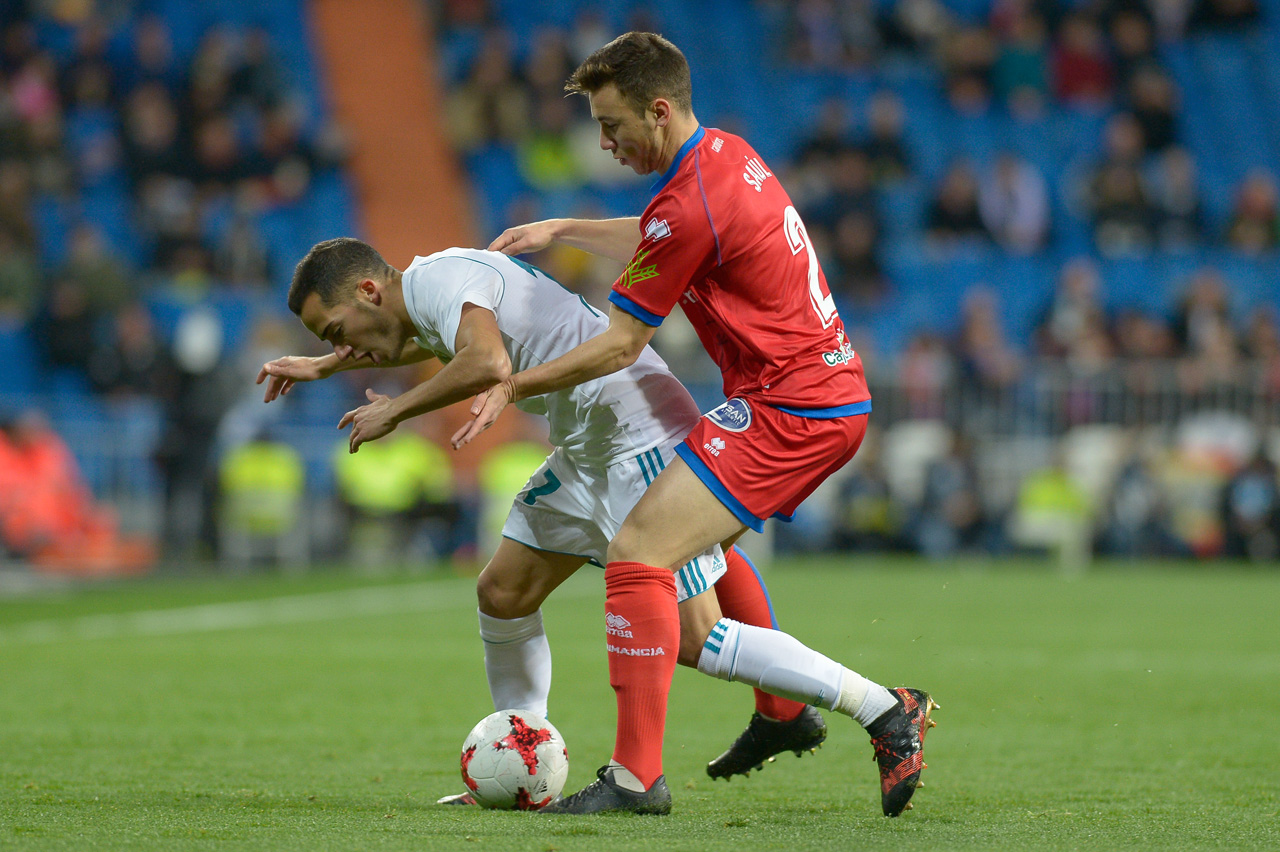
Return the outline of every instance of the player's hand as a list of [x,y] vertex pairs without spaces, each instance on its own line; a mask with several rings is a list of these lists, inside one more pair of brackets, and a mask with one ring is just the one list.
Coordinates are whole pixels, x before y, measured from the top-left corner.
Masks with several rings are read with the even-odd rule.
[[396,417],[392,398],[386,395],[377,393],[368,388],[365,393],[370,403],[346,413],[340,421],[337,428],[342,429],[350,423],[352,427],[348,451],[355,454],[362,443],[380,438],[390,433],[396,428],[398,421]]
[[284,356],[263,365],[256,379],[257,384],[267,383],[263,401],[268,403],[289,392],[295,383],[317,380],[327,378],[333,372],[324,368],[321,358],[298,356]]
[[554,220],[546,220],[507,229],[488,246],[488,250],[501,252],[511,256],[527,253],[537,252],[545,248],[556,238],[556,226]]
[[510,403],[514,395],[514,384],[508,379],[476,396],[470,410],[473,419],[456,432],[451,441],[453,448],[457,450],[471,441],[493,424],[506,406]]

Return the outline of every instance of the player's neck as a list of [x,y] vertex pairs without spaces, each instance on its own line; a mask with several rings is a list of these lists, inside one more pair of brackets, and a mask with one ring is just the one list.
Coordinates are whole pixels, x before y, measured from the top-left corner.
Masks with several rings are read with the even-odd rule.
[[695,134],[699,127],[696,117],[691,113],[687,115],[673,114],[665,129],[665,138],[663,143],[662,158],[656,171],[659,175],[664,174],[675,160],[684,144]]
[[385,308],[389,310],[402,327],[410,332],[410,336],[416,334],[412,319],[409,315],[403,295],[403,274],[398,270],[394,270],[384,289]]

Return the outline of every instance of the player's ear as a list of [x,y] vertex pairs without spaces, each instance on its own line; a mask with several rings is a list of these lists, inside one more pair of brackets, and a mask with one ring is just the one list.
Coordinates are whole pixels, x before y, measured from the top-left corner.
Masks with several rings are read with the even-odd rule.
[[366,278],[359,283],[357,287],[358,292],[362,294],[374,305],[380,305],[381,299],[381,288],[376,281]]
[[661,98],[653,100],[649,110],[654,114],[656,127],[664,127],[669,123],[672,112],[672,106],[668,100]]

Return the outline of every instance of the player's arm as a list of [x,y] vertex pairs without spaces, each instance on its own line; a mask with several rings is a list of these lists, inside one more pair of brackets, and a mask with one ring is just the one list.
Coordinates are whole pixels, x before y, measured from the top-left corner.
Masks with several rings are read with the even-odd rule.
[[489,309],[466,303],[463,307],[455,342],[456,356],[431,378],[397,397],[391,397],[375,393],[371,388],[365,391],[370,403],[348,412],[337,425],[340,429],[351,423],[350,452],[356,452],[361,443],[379,438],[391,432],[400,422],[471,397],[510,377],[511,366],[494,314]]
[[567,219],[551,219],[514,227],[506,230],[488,246],[488,250],[514,255],[539,251],[555,241],[624,263],[631,259],[640,240],[639,221],[638,216],[605,220]]
[[490,426],[508,403],[572,387],[611,374],[634,364],[657,329],[614,305],[610,309],[609,325],[606,330],[557,358],[516,374],[507,376],[478,397],[471,409],[474,420],[462,428],[452,439],[455,449],[467,443]]
[[398,367],[421,362],[434,357],[432,353],[422,348],[411,339],[406,344],[397,358],[376,364],[365,354],[358,358],[340,359],[334,352],[321,356],[284,356],[263,365],[256,379],[257,384],[267,383],[263,401],[268,403],[285,394],[297,383],[324,379],[340,371],[370,367]]

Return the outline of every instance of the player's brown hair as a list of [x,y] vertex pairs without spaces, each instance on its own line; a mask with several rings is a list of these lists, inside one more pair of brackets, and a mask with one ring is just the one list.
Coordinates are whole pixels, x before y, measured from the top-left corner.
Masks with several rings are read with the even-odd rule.
[[684,55],[674,44],[656,33],[628,32],[592,53],[571,75],[565,87],[566,91],[575,94],[591,94],[613,82],[622,98],[638,115],[643,115],[655,98],[665,98],[685,113],[692,113],[692,91],[689,66]]
[[311,293],[318,293],[324,306],[332,306],[349,294],[352,284],[367,278],[382,281],[389,279],[393,269],[373,247],[355,238],[343,237],[317,243],[296,266],[288,295],[288,306],[295,314],[300,315],[303,304]]

